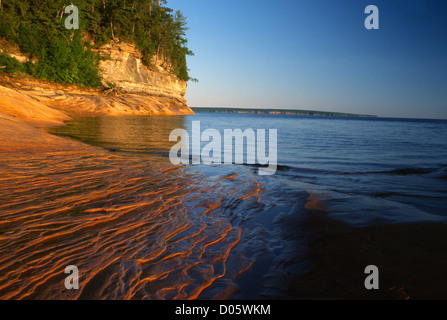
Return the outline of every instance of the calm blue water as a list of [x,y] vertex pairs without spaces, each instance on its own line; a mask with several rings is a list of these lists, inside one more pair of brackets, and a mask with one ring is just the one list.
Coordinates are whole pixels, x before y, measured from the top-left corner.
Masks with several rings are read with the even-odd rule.
[[427,221],[444,221],[447,216],[447,121],[430,120],[318,117],[237,114],[200,114],[193,117],[188,117],[185,122],[189,126],[191,121],[200,120],[203,128],[255,129],[261,128],[278,130],[278,170],[274,176],[265,178],[263,182],[268,185],[274,181],[279,182],[282,187],[300,188],[312,194],[312,200],[320,200],[323,208],[333,217],[339,218],[355,226],[362,226],[383,223],[397,223]]
[[[49,202],[42,198],[42,204],[60,212],[60,202],[81,216],[75,221],[90,231],[71,234],[74,240],[68,244],[73,252],[86,252],[68,256],[74,264],[79,263],[91,278],[81,292],[81,297],[162,299],[191,298],[207,299],[216,298],[254,299],[261,298],[288,298],[288,284],[290,280],[312,269],[312,263],[306,255],[308,245],[313,236],[305,222],[310,213],[325,215],[345,222],[354,227],[393,224],[430,222],[447,223],[447,121],[390,119],[307,117],[297,116],[200,113],[194,116],[157,117],[151,116],[81,118],[70,121],[66,127],[53,129],[54,133],[73,138],[106,150],[105,155],[88,157],[75,162],[72,158],[60,160],[63,171],[71,174],[63,179],[67,184],[57,202]],[[200,121],[202,132],[209,128],[216,129],[223,135],[225,129],[278,129],[278,168],[273,176],[259,176],[257,165],[241,164],[185,165],[177,168],[169,162],[169,151],[175,143],[168,140],[171,130],[184,128],[191,133],[192,121]],[[91,213],[98,213],[102,219],[108,218],[102,225],[91,227]],[[104,279],[103,270],[111,269],[120,280]],[[52,195],[51,184],[38,187],[42,195]],[[22,231],[21,237],[32,237],[36,227],[31,220],[28,233]],[[53,261],[59,256],[68,259],[66,250],[58,253],[51,247]],[[59,171],[52,157],[48,159],[48,169],[54,168],[54,177]],[[91,245],[104,242],[102,254]],[[70,180],[70,176],[79,176],[79,182]],[[49,226],[54,216],[44,218]],[[21,185],[11,184],[10,188],[25,186],[23,180]],[[98,283],[105,289],[97,293]],[[21,245],[10,242],[8,248]],[[86,264],[94,256],[96,262]],[[192,150],[192,159],[199,153]],[[35,191],[35,179],[30,182]],[[122,283],[130,287],[124,291]],[[33,207],[28,210],[34,215]]]
[[[257,166],[235,165],[191,166],[186,169],[202,171],[212,176],[220,176],[233,172],[244,175],[249,174],[260,180],[267,189],[303,190],[310,194],[313,200],[319,201],[319,208],[333,217],[341,219],[355,226],[363,226],[375,224],[429,221],[444,221],[447,215],[447,121],[431,120],[318,117],[268,115],[200,113],[194,116],[178,117],[106,117],[75,120],[66,127],[57,129],[58,133],[78,138],[88,143],[107,148],[112,151],[143,156],[159,156],[162,162],[167,160],[169,150],[175,143],[169,141],[169,133],[176,128],[185,128],[191,133],[192,121],[201,121],[201,132],[209,128],[217,129],[223,135],[225,129],[278,129],[278,170],[273,176],[259,177]],[[193,150],[192,156],[199,154]]]

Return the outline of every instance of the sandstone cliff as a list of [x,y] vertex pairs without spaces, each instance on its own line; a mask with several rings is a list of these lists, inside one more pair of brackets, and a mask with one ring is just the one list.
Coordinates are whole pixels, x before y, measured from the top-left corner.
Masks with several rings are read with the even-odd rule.
[[170,65],[161,57],[154,57],[152,61],[150,69],[143,64],[142,56],[136,46],[128,43],[123,42],[121,43],[111,43],[102,47],[99,52],[105,59],[101,61],[100,66],[101,72],[104,82],[113,83],[118,88],[127,93],[147,94],[178,99],[186,105],[185,95],[187,87],[186,81],[180,80],[170,72]]
[[[8,76],[0,73],[0,112],[11,115],[27,121],[39,123],[44,125],[55,124],[54,119],[47,119],[33,106],[34,113],[30,113],[28,105],[32,102],[36,102],[40,106],[49,107],[60,111],[69,116],[127,115],[185,115],[194,113],[187,105],[185,97],[187,85],[185,81],[179,80],[176,76],[169,72],[169,65],[162,59],[154,59],[153,68],[149,69],[142,64],[141,55],[134,45],[125,43],[112,43],[101,48],[99,52],[105,59],[100,62],[100,69],[104,84],[114,84],[113,90],[88,89],[75,86],[57,84],[52,82],[39,80],[23,75]],[[17,95],[12,99],[10,90],[16,91]]]
[[[184,99],[181,100],[176,98],[145,93],[130,93],[122,92],[118,93],[106,94],[101,90],[93,89],[80,88],[76,86],[58,84],[50,82],[39,80],[24,76],[18,76],[12,77],[0,76],[0,87],[3,86],[13,90],[22,96],[37,101],[43,105],[59,110],[70,116],[90,116],[113,115],[182,115],[193,114],[193,112],[186,104]],[[2,91],[0,91],[0,112],[4,112],[5,106],[7,100],[2,98]]]

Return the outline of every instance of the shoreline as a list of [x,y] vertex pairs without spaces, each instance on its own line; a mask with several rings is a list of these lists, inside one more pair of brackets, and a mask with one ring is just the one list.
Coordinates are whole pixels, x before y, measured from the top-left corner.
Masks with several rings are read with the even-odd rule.
[[[64,149],[68,146],[72,147],[74,142],[48,133],[45,129],[53,127],[66,126],[65,122],[75,117],[83,117],[131,115],[190,115],[195,113],[183,102],[170,97],[130,94],[109,95],[98,89],[83,88],[73,85],[60,84],[49,81],[37,79],[21,74],[11,76],[0,74],[0,152],[10,152],[14,150],[24,152],[31,150],[37,151],[39,147],[55,151],[59,149]],[[88,147],[76,144],[82,148]]]
[[84,88],[73,85],[59,84],[44,80],[37,79],[21,74],[17,74],[13,76],[0,75],[0,112],[2,112],[5,103],[4,92],[6,90],[15,91],[15,99],[28,99],[27,103],[31,100],[38,102],[46,107],[57,110],[71,117],[80,117],[110,115],[114,116],[119,115],[190,115],[195,113],[187,106],[186,101],[181,101],[175,98],[164,96],[157,96],[143,93],[139,94],[135,93],[122,93],[108,94],[98,89]]

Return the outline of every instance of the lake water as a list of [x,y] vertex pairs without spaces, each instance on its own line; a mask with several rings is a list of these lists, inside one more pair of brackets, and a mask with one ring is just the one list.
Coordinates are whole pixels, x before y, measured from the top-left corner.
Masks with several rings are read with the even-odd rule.
[[[199,113],[195,116],[103,117],[74,119],[65,127],[52,129],[53,133],[79,140],[97,148],[82,154],[43,154],[35,157],[12,155],[6,160],[9,166],[1,186],[6,190],[2,206],[1,245],[3,256],[0,265],[0,298],[151,299],[233,298],[237,299],[288,298],[288,281],[312,269],[312,264],[306,255],[306,248],[313,235],[304,222],[311,212],[339,219],[354,227],[404,223],[447,222],[447,121],[390,119],[315,117],[269,115]],[[193,121],[201,121],[202,130],[213,128],[223,133],[225,129],[277,129],[278,168],[275,174],[263,177],[258,174],[259,166],[246,164],[226,164],[173,166],[169,160],[169,151],[175,143],[168,140],[171,130],[183,128],[191,132]],[[77,265],[81,273],[79,291],[63,291],[63,267],[69,264]]]
[[[234,172],[261,181],[267,189],[282,189],[303,190],[312,195],[312,199],[320,201],[320,206],[332,216],[343,220],[355,226],[366,226],[374,224],[431,221],[443,221],[447,216],[447,121],[438,120],[287,116],[271,115],[200,113],[194,116],[178,117],[111,117],[80,119],[71,122],[68,127],[57,129],[57,132],[115,152],[143,156],[158,157],[165,162],[173,142],[169,142],[169,133],[176,128],[185,128],[191,134],[192,121],[201,121],[201,132],[210,128],[217,129],[223,135],[225,129],[276,129],[278,133],[278,168],[274,176],[258,177],[258,167],[247,165],[197,165],[189,167],[185,171],[200,171],[212,177],[217,177]],[[197,157],[198,150],[192,150],[192,155]]]

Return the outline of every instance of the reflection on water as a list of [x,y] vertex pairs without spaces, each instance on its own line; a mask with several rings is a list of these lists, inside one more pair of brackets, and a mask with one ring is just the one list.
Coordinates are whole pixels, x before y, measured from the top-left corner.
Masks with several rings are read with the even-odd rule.
[[137,153],[141,155],[149,154],[153,157],[158,154],[166,156],[173,144],[169,140],[169,136],[171,131],[178,128],[185,128],[186,116],[122,116],[118,117],[108,116],[99,117],[79,118],[72,121],[65,127],[51,129],[53,133],[75,138],[87,143],[105,148],[110,150],[131,153]]
[[[227,168],[210,167],[208,174],[172,166],[166,156],[156,156],[154,152],[164,154],[170,147],[168,138],[170,130],[183,127],[184,117],[107,117],[74,120],[62,133],[99,146],[125,153],[110,152],[86,146],[84,150],[71,152],[2,154],[0,158],[0,192],[3,198],[0,207],[0,299],[9,299],[221,299],[236,295],[241,298],[259,297],[263,288],[262,275],[271,281],[270,290],[274,289],[279,272],[268,273],[273,261],[279,257],[282,245],[273,235],[272,217],[291,207],[291,203],[265,194],[273,193],[264,188],[250,169],[242,167],[229,173]],[[65,268],[68,264],[78,266],[80,274],[80,290],[65,290]],[[242,276],[252,271],[258,276],[257,281]],[[146,155],[136,157],[140,152]]]

